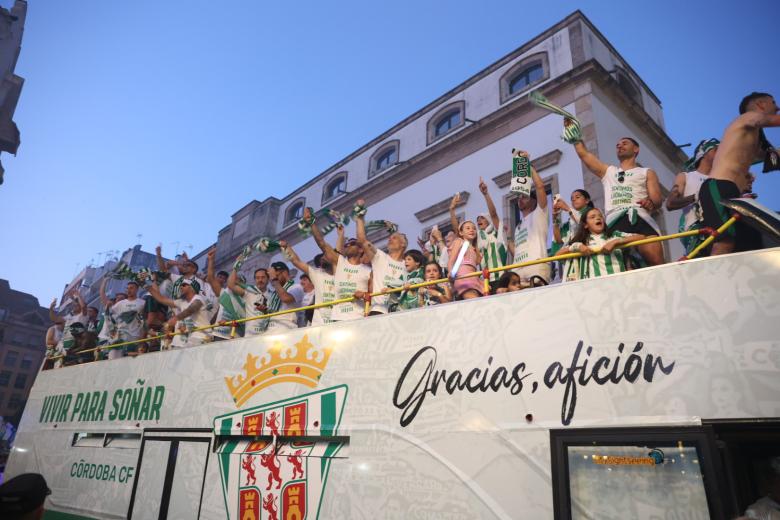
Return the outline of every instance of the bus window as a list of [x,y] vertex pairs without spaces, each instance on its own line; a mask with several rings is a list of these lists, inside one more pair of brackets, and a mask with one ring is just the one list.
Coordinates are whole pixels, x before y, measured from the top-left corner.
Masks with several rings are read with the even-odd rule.
[[721,499],[714,467],[718,465],[711,436],[703,428],[674,427],[670,428],[623,428],[592,430],[551,430],[551,441],[556,519],[569,519],[573,520],[645,518],[705,520],[723,518]]

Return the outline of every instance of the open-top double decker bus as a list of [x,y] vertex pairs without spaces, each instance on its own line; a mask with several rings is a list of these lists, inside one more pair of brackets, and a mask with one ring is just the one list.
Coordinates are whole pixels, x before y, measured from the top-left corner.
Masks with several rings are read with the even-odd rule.
[[764,492],[766,462],[780,453],[780,247],[664,265],[611,276],[292,331],[44,371],[38,375],[21,422],[6,477],[25,472],[42,472],[52,489],[45,518],[219,519],[470,518],[681,519],[732,518]]

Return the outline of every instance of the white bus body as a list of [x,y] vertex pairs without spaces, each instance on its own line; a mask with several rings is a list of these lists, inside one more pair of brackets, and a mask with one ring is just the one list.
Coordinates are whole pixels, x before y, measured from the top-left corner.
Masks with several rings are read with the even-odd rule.
[[730,504],[712,439],[712,425],[780,418],[780,248],[665,265],[617,275],[319,327],[301,328],[279,336],[261,336],[40,372],[27,402],[5,478],[24,472],[42,472],[52,490],[45,518],[308,519],[410,518],[415,519],[546,518],[727,518]]

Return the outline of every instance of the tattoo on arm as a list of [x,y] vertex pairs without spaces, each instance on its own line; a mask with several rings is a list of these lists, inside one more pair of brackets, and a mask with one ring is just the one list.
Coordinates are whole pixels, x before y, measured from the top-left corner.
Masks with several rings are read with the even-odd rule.
[[187,308],[182,311],[176,316],[177,320],[181,320],[193,315],[201,309],[203,305],[203,301],[197,300],[190,304]]

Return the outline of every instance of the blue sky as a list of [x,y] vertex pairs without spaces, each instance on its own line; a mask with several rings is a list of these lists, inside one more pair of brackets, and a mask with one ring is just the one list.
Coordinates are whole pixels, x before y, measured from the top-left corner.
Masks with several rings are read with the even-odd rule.
[[[21,56],[15,72],[26,80],[15,118],[23,139],[17,157],[2,154],[6,182],[0,188],[0,277],[9,279],[13,288],[35,294],[45,306],[81,268],[107,250],[123,250],[139,241],[149,251],[160,241],[168,254],[176,242],[197,252],[212,243],[235,211],[254,198],[281,197],[416,110],[578,9],[586,13],[662,101],[668,133],[676,143],[698,142],[701,138],[721,135],[743,95],[755,89],[780,95],[780,75],[776,54],[777,2],[753,0],[737,2],[428,2],[234,2],[170,1],[109,2],[101,0],[71,2],[30,0]],[[780,209],[780,174],[759,175],[755,188],[764,204]],[[780,144],[780,130],[771,129],[768,138]]]

